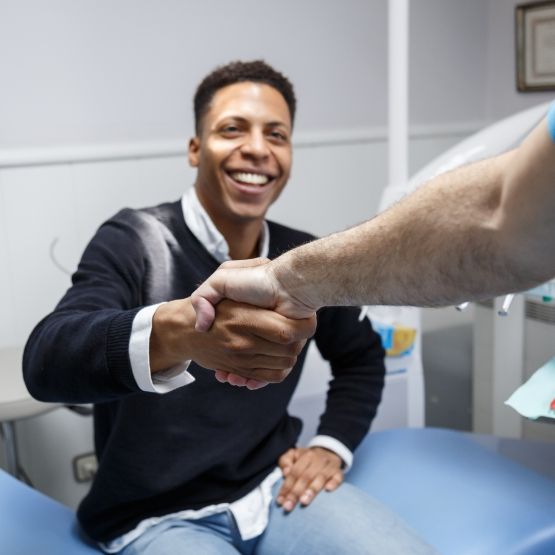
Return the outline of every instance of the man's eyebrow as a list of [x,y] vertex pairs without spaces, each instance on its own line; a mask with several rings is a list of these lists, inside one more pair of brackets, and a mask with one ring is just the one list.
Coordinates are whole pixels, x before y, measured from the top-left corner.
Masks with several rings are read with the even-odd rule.
[[232,120],[243,123],[248,123],[248,119],[238,115],[228,114],[221,117],[218,121],[218,123],[223,122],[227,120]]
[[[244,124],[249,124],[251,123],[249,119],[239,115],[227,114],[217,121],[217,125],[218,125],[224,122],[232,120]],[[288,130],[292,127],[287,123],[283,121],[279,120],[275,120],[268,122],[263,125],[268,128],[282,127]]]
[[285,127],[283,128],[289,129],[290,127],[290,125],[285,122],[281,121],[271,121],[273,122],[269,122],[265,125],[268,127]]

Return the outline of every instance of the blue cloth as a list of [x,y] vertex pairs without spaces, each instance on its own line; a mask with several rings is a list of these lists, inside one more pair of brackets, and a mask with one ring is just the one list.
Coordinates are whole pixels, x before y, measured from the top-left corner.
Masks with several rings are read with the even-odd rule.
[[[424,543],[389,509],[357,488],[349,484],[344,484],[332,493],[321,492],[308,507],[297,507],[288,515],[274,503],[271,508],[269,524],[264,533],[257,538],[247,541],[241,539],[231,514],[226,512],[197,521],[165,521],[150,529],[122,551],[119,555],[173,555],[177,553],[196,555],[336,555],[341,552],[356,555],[427,555],[436,552]],[[274,495],[281,485],[281,481],[275,485]]]
[[549,133],[553,142],[555,142],[555,101],[553,101],[550,106],[547,116],[547,121]]

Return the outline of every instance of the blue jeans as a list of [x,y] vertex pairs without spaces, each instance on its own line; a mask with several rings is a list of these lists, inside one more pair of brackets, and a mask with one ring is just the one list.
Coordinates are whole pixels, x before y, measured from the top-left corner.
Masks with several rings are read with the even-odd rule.
[[[140,537],[122,550],[121,555],[339,555],[429,555],[436,552],[416,536],[414,532],[386,507],[352,485],[344,483],[334,492],[322,492],[305,508],[297,507],[287,515],[276,503],[271,504],[268,527],[259,537],[246,541],[241,539],[232,514],[226,511],[197,521],[167,520],[149,529]],[[274,496],[281,485],[281,480],[274,488]]]

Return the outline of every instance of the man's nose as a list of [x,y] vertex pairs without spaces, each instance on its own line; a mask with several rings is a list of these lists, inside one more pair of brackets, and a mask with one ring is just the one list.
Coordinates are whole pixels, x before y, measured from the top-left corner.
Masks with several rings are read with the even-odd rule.
[[266,139],[263,133],[254,131],[249,133],[241,149],[243,154],[249,156],[259,159],[263,158],[268,157],[270,153]]

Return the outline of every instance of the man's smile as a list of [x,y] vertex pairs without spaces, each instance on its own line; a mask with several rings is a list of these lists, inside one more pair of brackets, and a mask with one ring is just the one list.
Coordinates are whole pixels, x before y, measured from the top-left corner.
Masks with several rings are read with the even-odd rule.
[[268,172],[255,171],[245,168],[239,169],[228,169],[224,170],[225,175],[234,187],[239,192],[251,195],[259,195],[272,189],[272,185],[276,182],[277,175],[273,175]]
[[271,179],[268,175],[257,173],[248,172],[240,171],[235,172],[231,172],[230,175],[234,180],[244,184],[258,185],[261,186],[266,185]]

